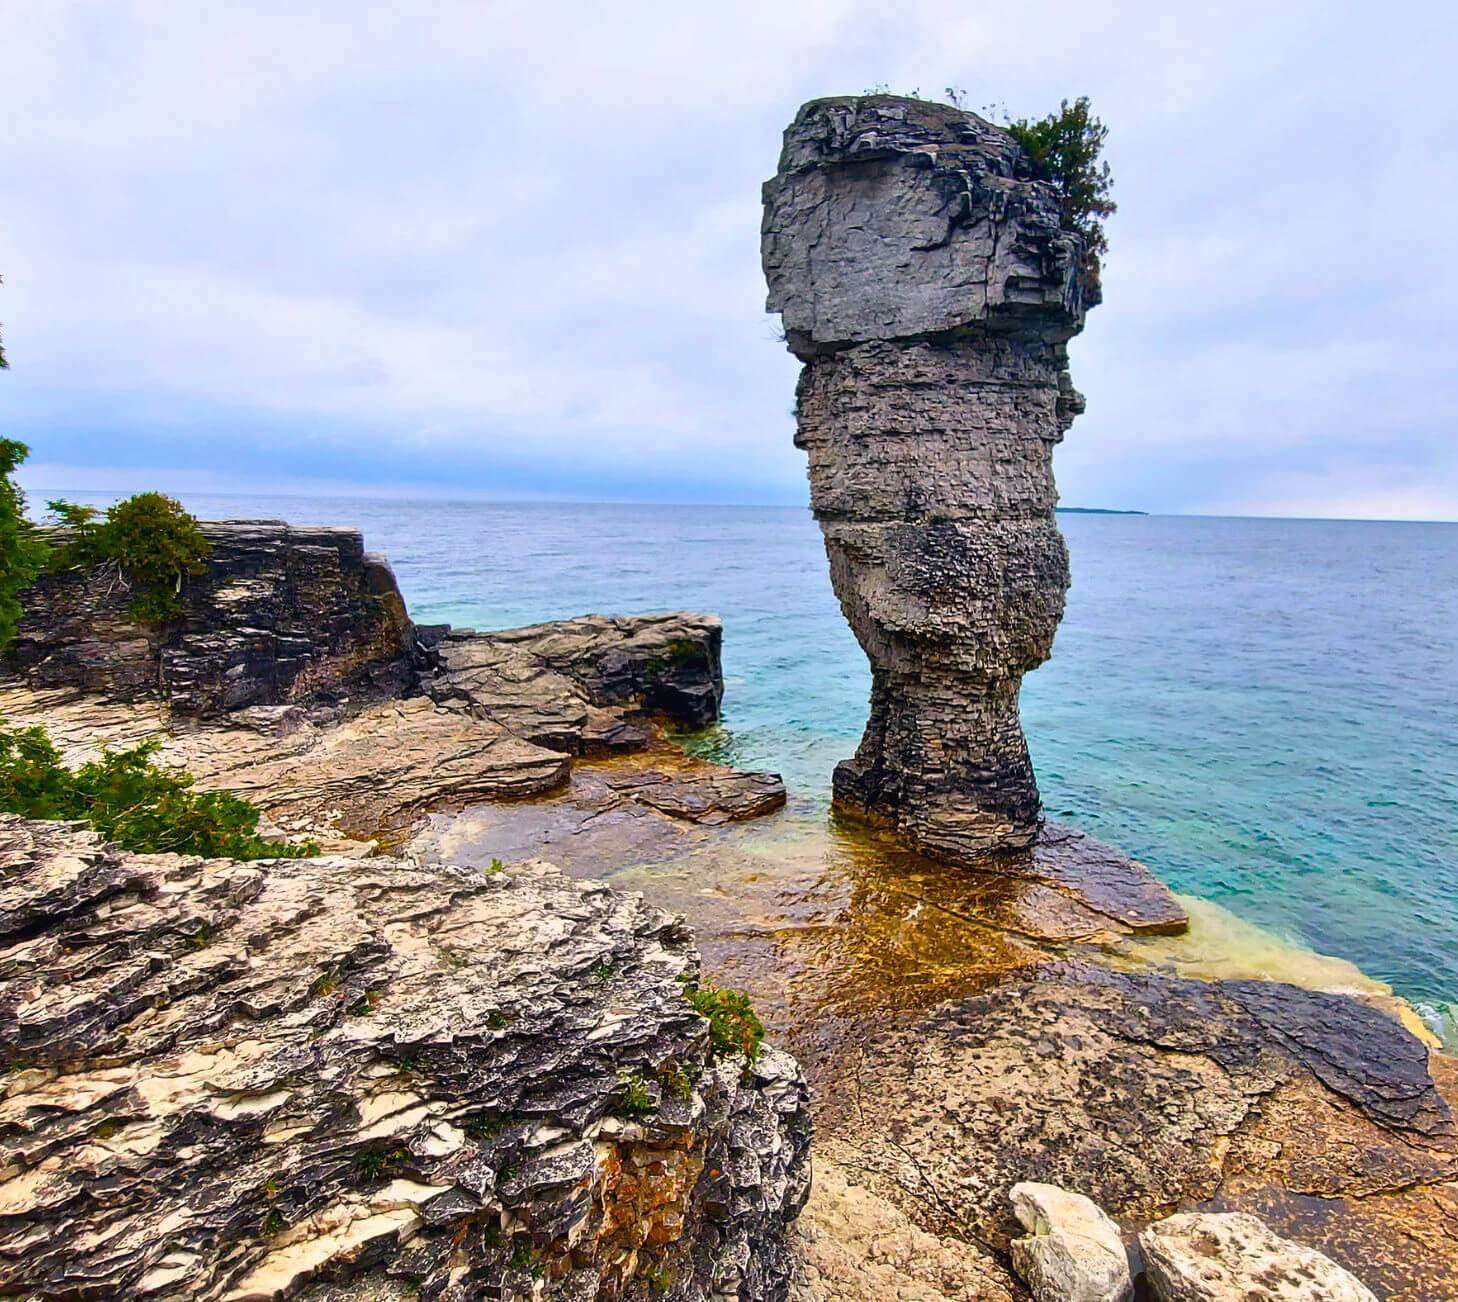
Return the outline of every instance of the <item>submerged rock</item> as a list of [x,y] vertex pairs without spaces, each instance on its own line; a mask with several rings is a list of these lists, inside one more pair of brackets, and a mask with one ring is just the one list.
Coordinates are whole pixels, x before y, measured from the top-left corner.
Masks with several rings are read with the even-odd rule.
[[352,694],[397,695],[412,678],[413,631],[393,574],[383,557],[365,552],[360,532],[345,528],[292,526],[280,521],[226,521],[199,524],[212,549],[203,574],[188,579],[181,593],[186,610],[181,619],[159,626],[139,625],[128,613],[131,590],[110,566],[45,574],[21,598],[25,613],[3,661],[34,687],[78,689],[126,700],[161,697],[176,714],[206,717],[246,707]]
[[681,921],[594,882],[572,883],[547,864],[521,863],[490,873],[333,857],[252,863],[120,853],[78,826],[0,818],[0,1030],[7,1066],[0,1109],[0,1289],[41,1297],[492,1297],[781,1298],[790,1284],[788,1230],[808,1192],[808,1094],[793,1060],[769,1048],[753,1063],[711,1053],[707,1025],[684,1002],[681,980],[699,961]]
[[1132,1296],[1133,1283],[1120,1229],[1091,1199],[1050,1184],[1025,1182],[1014,1185],[1009,1194],[1014,1212],[1028,1234],[1011,1242],[1012,1262],[1038,1302],[1122,1302]]
[[1051,452],[1083,405],[1068,378],[1066,347],[1099,293],[1080,237],[1062,227],[1054,187],[1031,179],[1028,160],[1011,136],[971,113],[915,99],[875,95],[806,103],[786,132],[777,175],[765,185],[762,254],[771,311],[781,312],[789,347],[804,364],[797,392],[797,445],[808,451],[812,506],[824,534],[833,587],[872,668],[870,718],[857,755],[835,769],[836,802],[886,821],[923,849],[963,858],[1030,846],[1037,835],[1041,805],[1017,710],[1021,677],[1048,658],[1069,583],[1066,550],[1056,524]]
[[1177,1214],[1146,1229],[1138,1238],[1151,1288],[1159,1302],[1225,1302],[1236,1298],[1258,1302],[1377,1302],[1374,1294],[1355,1276],[1320,1253],[1275,1234],[1257,1217],[1239,1213],[1213,1214]]

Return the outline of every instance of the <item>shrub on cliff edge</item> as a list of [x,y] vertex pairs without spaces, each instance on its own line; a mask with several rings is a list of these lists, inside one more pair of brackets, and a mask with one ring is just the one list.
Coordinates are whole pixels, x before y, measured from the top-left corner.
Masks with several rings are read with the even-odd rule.
[[1102,220],[1117,211],[1111,198],[1112,178],[1109,163],[1100,159],[1108,128],[1092,113],[1089,98],[1083,95],[1071,103],[1062,100],[1059,111],[1040,119],[1016,119],[1005,122],[1005,129],[1025,148],[1037,176],[1053,184],[1060,196],[1062,223],[1083,237],[1089,257],[1095,265],[1108,246]]
[[195,520],[176,500],[157,492],[143,492],[107,508],[104,519],[96,508],[56,499],[47,504],[57,521],[71,530],[73,538],[55,551],[52,568],[65,569],[112,565],[133,593],[127,609],[137,621],[148,624],[166,623],[184,612],[180,596],[186,576],[201,574],[210,549]]
[[156,737],[119,752],[104,748],[98,757],[74,770],[65,767],[44,727],[7,728],[0,719],[0,811],[41,820],[75,819],[87,822],[109,840],[129,850],[146,853],[172,852],[238,859],[297,858],[319,853],[312,841],[298,844],[267,841],[256,832],[260,814],[252,804],[227,791],[193,791],[194,778],[183,769],[151,763],[162,742]]
[[22,612],[17,595],[31,584],[46,562],[48,550],[25,515],[25,497],[11,475],[28,454],[27,445],[14,440],[0,438],[0,649],[11,640]]

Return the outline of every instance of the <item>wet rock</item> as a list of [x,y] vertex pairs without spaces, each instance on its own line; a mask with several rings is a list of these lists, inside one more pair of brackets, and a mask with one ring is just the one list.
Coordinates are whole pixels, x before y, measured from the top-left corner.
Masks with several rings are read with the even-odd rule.
[[681,921],[594,882],[572,883],[545,863],[512,864],[497,873],[333,857],[253,863],[120,853],[77,826],[0,818],[0,1038],[7,1054],[0,1116],[0,1289],[40,1297],[495,1297],[780,1298],[790,1285],[789,1227],[808,1193],[808,1094],[793,1061],[770,1048],[753,1064],[711,1056],[706,1025],[683,1000],[680,981],[699,961]]
[[1175,1215],[1150,1227],[1138,1236],[1151,1288],[1159,1302],[1223,1302],[1235,1298],[1278,1302],[1376,1302],[1375,1295],[1351,1273],[1318,1252],[1275,1234],[1255,1216],[1240,1213]]
[[1033,845],[1041,806],[1017,710],[1021,677],[1048,657],[1068,586],[1067,554],[1055,520],[1051,452],[1083,405],[1068,378],[1066,345],[1099,295],[1080,237],[1062,228],[1053,187],[1031,179],[1028,162],[1011,136],[971,113],[919,100],[874,95],[810,102],[787,129],[777,175],[765,185],[762,254],[771,311],[781,312],[789,347],[804,364],[797,392],[797,444],[808,452],[812,506],[825,538],[833,587],[872,668],[870,717],[860,749],[835,770],[834,793],[840,806],[886,821],[924,850],[964,859]]
[[1092,1200],[1054,1185],[1026,1182],[1014,1185],[1009,1194],[1016,1216],[1028,1234],[1011,1243],[1012,1262],[1038,1302],[1122,1302],[1132,1296],[1133,1283],[1120,1229]]
[[711,825],[759,817],[785,806],[786,794],[783,782],[778,774],[739,771],[706,764],[696,764],[684,770],[670,772],[649,768],[627,774],[606,776],[604,782],[609,789],[671,817]]
[[1138,934],[1166,934],[1183,932],[1188,926],[1188,916],[1171,891],[1152,874],[1146,866],[1120,850],[1074,828],[1046,823],[1031,851],[997,857],[990,866],[1007,875],[1047,883],[1107,920],[1109,926]]
[[[931,1233],[972,1236],[1005,1248],[1018,1233],[1007,1210],[1006,1189],[1026,1179],[1076,1188],[1121,1222],[1148,1222],[1182,1206],[1251,1212],[1352,1269],[1387,1297],[1423,1299],[1458,1288],[1458,1240],[1450,1185],[1458,1176],[1458,1143],[1451,1111],[1458,1076],[1449,1060],[1429,1053],[1401,1024],[1358,1000],[1261,982],[1197,982],[1066,962],[1016,974],[975,995],[871,1032],[859,1043],[842,1042],[840,1072],[817,1080],[821,1150],[860,1182],[896,1202]],[[1251,997],[1253,985],[1272,998]]]
[[352,694],[397,695],[412,678],[413,632],[393,574],[384,558],[364,552],[362,535],[353,529],[292,526],[280,521],[202,522],[201,527],[212,548],[204,573],[185,581],[183,618],[162,626],[140,626],[126,612],[132,593],[111,567],[43,575],[22,597],[25,614],[3,660],[36,688],[73,688],[126,700],[162,697],[176,714],[206,717],[245,707]]

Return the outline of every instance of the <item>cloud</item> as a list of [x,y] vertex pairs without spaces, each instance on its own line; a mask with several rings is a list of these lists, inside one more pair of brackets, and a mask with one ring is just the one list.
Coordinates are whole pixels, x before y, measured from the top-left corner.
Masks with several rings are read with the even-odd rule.
[[187,484],[400,486],[492,494],[692,500],[804,501],[803,463],[790,442],[794,367],[765,316],[757,256],[758,183],[773,170],[780,131],[802,99],[886,82],[897,88],[965,86],[971,100],[1033,113],[1085,92],[1108,122],[1119,201],[1103,305],[1073,349],[1075,378],[1091,405],[1057,456],[1064,501],[1166,510],[1458,515],[1454,295],[1458,264],[1458,110],[1446,88],[1458,41],[1439,6],[1410,8],[1401,25],[1360,5],[1202,6],[929,3],[898,12],[851,0],[786,5],[754,0],[734,7],[485,4],[272,6],[130,4],[17,6],[7,18],[7,107],[19,128],[0,137],[8,200],[0,216],[0,312],[14,369],[0,384],[7,430],[30,442],[51,486],[104,487],[145,473]]

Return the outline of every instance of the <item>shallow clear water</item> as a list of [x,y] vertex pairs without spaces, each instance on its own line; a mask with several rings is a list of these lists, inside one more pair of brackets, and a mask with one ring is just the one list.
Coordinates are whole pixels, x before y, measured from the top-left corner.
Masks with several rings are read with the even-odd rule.
[[[1208,898],[1289,939],[1347,959],[1439,1014],[1458,996],[1458,525],[1119,516],[1063,516],[1075,581],[1052,661],[1025,681],[1024,717],[1048,810],[1141,856],[1178,891]],[[732,763],[781,771],[802,809],[825,806],[833,764],[853,750],[864,720],[869,674],[830,591],[818,530],[806,510],[776,508],[497,504],[190,496],[187,505],[204,517],[261,516],[363,527],[369,547],[389,554],[416,620],[491,628],[587,613],[695,608],[724,616],[727,690],[723,728],[704,745]]]

